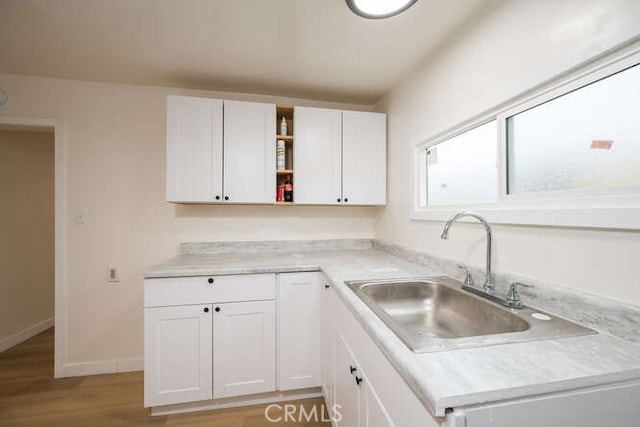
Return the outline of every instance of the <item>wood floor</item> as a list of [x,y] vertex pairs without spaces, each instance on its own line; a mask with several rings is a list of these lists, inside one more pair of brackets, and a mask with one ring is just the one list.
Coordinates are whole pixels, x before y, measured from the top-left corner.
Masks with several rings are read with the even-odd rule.
[[[53,354],[54,332],[50,329],[27,341],[0,354],[0,426],[18,426],[41,427],[62,426],[66,427],[87,426],[203,426],[226,427],[260,427],[284,425],[288,426],[327,427],[331,423],[313,422],[269,422],[264,413],[266,405],[232,409],[166,416],[150,417],[147,410],[143,408],[143,372],[53,379]],[[319,412],[324,401],[320,398],[288,403],[303,404],[308,414],[314,405]],[[277,412],[270,412],[273,418],[278,416]]]

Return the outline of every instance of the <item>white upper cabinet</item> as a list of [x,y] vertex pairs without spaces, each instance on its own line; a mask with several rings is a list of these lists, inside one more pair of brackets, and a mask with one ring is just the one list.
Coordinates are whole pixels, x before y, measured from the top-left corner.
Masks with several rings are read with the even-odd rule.
[[386,114],[366,112],[342,111],[342,188],[344,203],[359,205],[386,205]]
[[168,202],[214,202],[216,196],[222,197],[223,135],[223,100],[178,96],[169,96],[167,100],[167,168],[166,175],[167,179],[166,196]]
[[294,107],[295,127],[294,163],[295,167],[295,203],[300,204],[335,205],[339,204],[362,205],[384,205],[386,201],[386,115],[381,113],[359,112],[301,107]]
[[[272,204],[276,202],[276,104],[271,104],[179,96],[167,96],[167,201],[181,203],[213,203]],[[293,170],[281,171],[281,182],[286,172],[294,180],[294,203],[310,205],[384,205],[386,201],[386,115],[381,113],[361,112],[293,106],[294,137],[288,136],[290,143],[293,139]]]
[[167,100],[167,202],[212,203],[220,202],[261,204],[274,202],[275,180],[274,170],[275,160],[275,147],[274,143],[276,112],[274,104],[242,102],[179,96],[169,96]]
[[224,200],[233,203],[274,203],[275,197],[275,165],[276,147],[274,141],[276,130],[276,105],[272,104],[232,101],[224,100]]
[[342,158],[342,112],[338,110],[323,109],[302,107],[294,107],[295,129],[294,141],[295,189],[294,187],[295,200],[296,204],[308,204],[331,205],[340,204],[342,189]]

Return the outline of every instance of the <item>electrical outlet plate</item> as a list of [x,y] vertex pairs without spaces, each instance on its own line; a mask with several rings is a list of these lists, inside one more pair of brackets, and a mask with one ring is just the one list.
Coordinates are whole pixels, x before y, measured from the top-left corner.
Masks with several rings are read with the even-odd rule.
[[120,282],[118,266],[114,265],[109,265],[107,271],[107,281],[110,282]]

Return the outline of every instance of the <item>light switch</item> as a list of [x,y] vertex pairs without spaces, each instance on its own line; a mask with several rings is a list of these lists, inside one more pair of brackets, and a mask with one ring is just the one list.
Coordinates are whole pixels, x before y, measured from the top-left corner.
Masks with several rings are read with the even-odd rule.
[[78,224],[87,224],[88,220],[88,213],[87,208],[78,208],[76,211],[75,219],[75,223]]

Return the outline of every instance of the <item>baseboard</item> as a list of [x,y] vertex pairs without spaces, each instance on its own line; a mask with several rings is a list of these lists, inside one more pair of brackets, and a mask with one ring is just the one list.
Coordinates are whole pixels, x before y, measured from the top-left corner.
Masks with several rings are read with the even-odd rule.
[[158,406],[149,408],[152,416],[168,415],[182,413],[187,413],[208,410],[222,409],[271,403],[284,402],[303,399],[322,397],[323,395],[321,388],[311,388],[307,389],[288,391],[279,391],[246,396],[241,396],[229,398],[169,405]]
[[54,318],[52,317],[36,324],[24,330],[5,339],[0,342],[0,353],[19,344],[48,329],[54,326]]
[[62,375],[59,377],[67,377],[84,376],[119,373],[137,371],[143,371],[143,358],[131,358],[129,359],[118,359],[72,363],[66,363],[62,365]]

